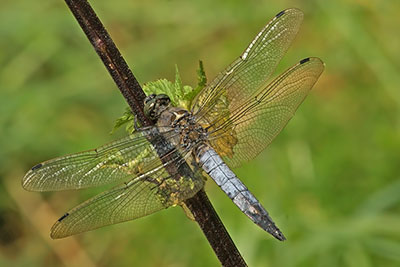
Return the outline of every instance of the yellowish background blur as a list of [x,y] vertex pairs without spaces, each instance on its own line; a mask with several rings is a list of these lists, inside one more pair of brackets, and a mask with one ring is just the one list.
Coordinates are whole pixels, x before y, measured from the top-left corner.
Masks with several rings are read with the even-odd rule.
[[[207,184],[206,190],[236,244],[250,266],[400,266],[400,74],[399,1],[357,0],[315,1],[211,1],[158,0],[144,1],[125,0],[109,1],[96,0],[92,4],[141,83],[165,77],[172,80],[174,76],[174,65],[178,64],[184,83],[195,85],[198,60],[203,60],[209,80],[238,56],[263,26],[278,12],[289,7],[297,7],[305,12],[305,20],[297,38],[277,71],[282,71],[301,59],[310,56],[319,56],[326,64],[326,70],[291,122],[267,150],[254,160],[235,171],[265,206],[288,238],[286,242],[278,242],[260,229],[244,216],[212,181]],[[0,266],[218,266],[218,261],[196,223],[189,221],[180,208],[172,208],[138,220],[104,228],[62,240],[50,240],[49,227],[65,212],[101,190],[92,190],[46,193],[25,192],[19,184],[23,175],[34,164],[57,156],[93,148],[126,134],[121,129],[113,136],[108,135],[116,118],[120,116],[126,107],[124,100],[63,1],[20,1],[2,0],[0,17]]]

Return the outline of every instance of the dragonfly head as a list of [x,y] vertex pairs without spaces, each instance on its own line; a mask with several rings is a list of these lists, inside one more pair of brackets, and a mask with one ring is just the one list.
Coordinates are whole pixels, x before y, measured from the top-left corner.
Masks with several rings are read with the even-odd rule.
[[160,116],[162,112],[168,108],[170,103],[170,98],[165,94],[157,94],[159,95],[154,94],[150,94],[145,98],[144,103],[144,112],[147,117],[153,121],[157,121]]

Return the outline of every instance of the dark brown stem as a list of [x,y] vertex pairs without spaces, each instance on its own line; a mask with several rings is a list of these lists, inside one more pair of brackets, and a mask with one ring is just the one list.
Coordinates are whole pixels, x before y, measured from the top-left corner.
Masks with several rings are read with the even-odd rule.
[[245,262],[230,236],[205,193],[202,189],[193,197],[185,201],[186,206],[188,207],[207,238],[210,244],[223,266],[247,266]]
[[145,95],[140,85],[136,79],[106,30],[88,2],[84,0],[65,0],[65,1],[80,25],[90,42],[101,59],[130,107],[133,113],[136,114],[138,121],[144,126],[149,126],[153,123],[144,115],[143,110]]
[[[143,114],[143,106],[145,95],[141,87],[109,35],[94,11],[86,0],[64,0],[70,9],[107,69],[133,112],[137,117],[138,121],[144,126],[149,126],[153,123]],[[223,266],[247,266],[217,214],[204,191],[202,190],[192,198],[185,201],[186,206],[190,209],[195,218]]]

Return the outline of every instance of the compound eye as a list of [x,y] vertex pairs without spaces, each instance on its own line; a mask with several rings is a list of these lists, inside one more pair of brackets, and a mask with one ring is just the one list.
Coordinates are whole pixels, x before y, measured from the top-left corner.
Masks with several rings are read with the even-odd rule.
[[155,103],[154,104],[154,99],[149,99],[146,103],[146,100],[144,106],[144,111],[145,115],[151,119],[153,119],[152,117],[154,113]]
[[164,94],[160,94],[155,97],[161,102],[164,103],[169,103],[170,101],[170,99],[168,95]]
[[150,101],[154,99],[156,96],[156,94],[151,94],[147,96],[146,97],[144,101],[144,104],[146,104]]

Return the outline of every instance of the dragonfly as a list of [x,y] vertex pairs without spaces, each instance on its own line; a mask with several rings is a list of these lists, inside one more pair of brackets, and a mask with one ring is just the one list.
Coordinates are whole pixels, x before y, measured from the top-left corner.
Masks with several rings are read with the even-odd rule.
[[149,94],[144,101],[144,109],[146,116],[154,122],[154,126],[139,128],[128,136],[91,150],[60,157],[37,164],[27,172],[22,181],[22,186],[28,191],[53,191],[89,188],[114,183],[118,184],[86,201],[64,214],[51,228],[51,238],[62,238],[101,227],[139,218],[172,206],[180,205],[203,189],[208,176],[212,179],[243,213],[257,225],[282,242],[285,237],[262,205],[231,169],[235,168],[252,159],[265,149],[286,125],[324,70],[324,64],[319,58],[311,57],[303,59],[268,83],[270,77],[296,35],[304,16],[299,9],[287,9],[278,13],[260,32],[240,56],[197,94],[189,109],[173,106],[168,96],[164,94]]

